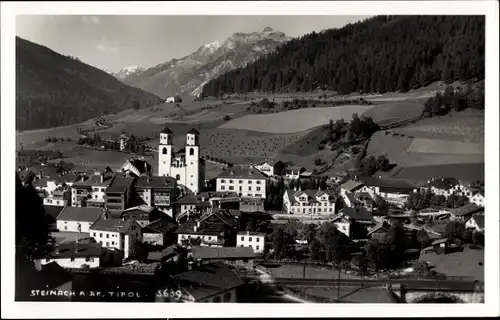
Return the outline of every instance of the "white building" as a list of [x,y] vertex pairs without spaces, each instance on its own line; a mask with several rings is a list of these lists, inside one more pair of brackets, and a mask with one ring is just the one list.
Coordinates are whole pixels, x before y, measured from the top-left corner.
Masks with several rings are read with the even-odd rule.
[[436,195],[441,195],[447,197],[454,193],[455,187],[460,183],[454,178],[433,178],[433,179],[429,181],[430,189],[431,193],[435,194]]
[[336,197],[332,191],[328,190],[323,191],[318,189],[318,190],[311,189],[303,190],[293,190],[287,189],[283,196],[283,211],[288,214],[311,215],[326,215],[335,213],[335,209]]
[[120,171],[124,173],[128,176],[132,176],[139,177],[146,176],[151,173],[152,166],[151,168],[151,166],[143,157],[135,159],[127,159],[120,169]]
[[484,232],[485,227],[484,222],[484,214],[473,214],[471,218],[466,222],[465,227],[468,229],[472,229],[475,231],[480,232]]
[[349,237],[351,236],[351,229],[350,229],[352,221],[351,221],[344,217],[339,215],[332,219],[330,222],[333,222],[336,227],[338,231],[342,232],[344,234]]
[[56,226],[59,231],[79,232],[88,233],[91,225],[100,217],[102,213],[102,209],[98,208],[74,207],[66,206],[60,213],[57,218]]
[[158,176],[169,176],[175,178],[178,184],[188,189],[192,192],[196,194],[200,192],[204,185],[205,177],[205,167],[204,160],[200,158],[199,132],[193,128],[186,134],[186,147],[174,153],[174,136],[171,130],[166,127],[160,134],[160,144],[158,150],[159,153],[158,158]]
[[405,204],[408,197],[411,193],[418,191],[418,187],[411,182],[407,180],[399,179],[383,179],[379,177],[375,177],[373,178],[369,178],[364,181],[365,186],[359,190],[362,192],[366,192],[374,199],[378,196],[382,197],[386,202],[399,206],[403,206]]
[[247,168],[241,167],[234,167],[224,171],[216,179],[216,192],[234,192],[239,195],[237,196],[266,198],[266,176],[258,170],[251,166]]
[[360,182],[362,181],[354,180],[348,180],[348,181],[341,185],[340,192],[340,194],[343,198],[344,196],[344,195],[348,193],[352,193],[364,190],[366,191],[364,183]]
[[75,207],[96,207],[103,208],[105,205],[105,200],[106,190],[112,183],[115,176],[114,174],[96,171],[91,177],[82,176],[80,180],[72,185],[72,191],[71,204]]
[[144,176],[137,179],[134,185],[134,189],[135,193],[139,198],[136,197],[136,203],[141,203],[148,206],[157,208],[172,217],[174,217],[175,210],[174,209],[174,202],[177,197],[177,182],[173,177],[148,176]]
[[267,176],[274,176],[274,166],[266,162],[260,164],[255,166],[256,169]]
[[303,167],[299,166],[287,166],[285,169],[285,178],[291,180],[300,178],[302,173],[303,173],[307,170]]
[[90,228],[90,234],[96,241],[100,243],[106,248],[115,248],[124,252],[124,258],[128,258],[136,241],[141,242],[142,240],[142,230],[140,225],[134,220],[127,220],[112,218],[106,211]]
[[261,232],[244,231],[237,233],[237,247],[251,247],[254,251],[256,253],[260,253],[264,251],[264,247],[265,239],[266,234]]
[[43,204],[45,205],[58,206],[70,206],[71,204],[71,188],[69,187],[61,187],[63,186],[56,188],[52,193],[43,198]]
[[175,103],[175,97],[167,97],[166,99],[166,103]]

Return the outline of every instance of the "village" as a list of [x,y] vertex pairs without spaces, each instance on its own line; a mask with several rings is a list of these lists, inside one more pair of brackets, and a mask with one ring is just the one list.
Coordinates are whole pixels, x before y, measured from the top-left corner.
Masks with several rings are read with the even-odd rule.
[[[205,176],[205,160],[200,155],[200,133],[194,129],[187,132],[185,148],[174,150],[175,133],[166,127],[160,134],[160,144],[156,147],[158,164],[148,163],[142,156],[125,159],[120,170],[114,171],[109,167],[78,171],[69,163],[33,163],[25,157],[18,157],[18,179],[22,188],[33,188],[41,200],[50,224],[52,253],[34,260],[38,272],[54,272],[73,274],[60,283],[50,285],[53,290],[75,286],[75,275],[89,274],[169,277],[159,292],[175,286],[174,295],[152,295],[156,301],[207,302],[238,302],[244,300],[241,287],[256,282],[262,282],[263,277],[305,278],[306,266],[332,269],[325,277],[333,278],[342,270],[342,277],[357,279],[381,279],[395,277],[418,277],[428,279],[442,279],[460,277],[482,282],[482,261],[476,264],[479,276],[457,267],[447,271],[439,266],[449,254],[455,262],[460,253],[466,261],[469,253],[484,249],[484,184],[480,181],[464,183],[452,177],[436,177],[423,183],[372,176],[360,176],[354,170],[331,176],[322,176],[282,161],[230,166],[215,178],[207,180]],[[62,295],[65,300],[75,298]],[[153,176],[153,166],[158,167]]]

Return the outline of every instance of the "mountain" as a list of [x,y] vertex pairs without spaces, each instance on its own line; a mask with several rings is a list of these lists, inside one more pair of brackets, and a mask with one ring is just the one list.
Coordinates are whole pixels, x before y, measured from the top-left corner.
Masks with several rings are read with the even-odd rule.
[[203,87],[202,96],[219,96],[227,93],[260,91],[271,92],[309,91],[322,88],[343,93],[360,92],[372,92],[405,91],[423,86],[438,80],[453,80],[484,79],[485,57],[485,16],[378,16],[338,29],[331,29],[318,33],[313,33],[288,42],[269,55],[264,56],[254,62],[243,67],[232,70],[208,81]]
[[244,65],[274,50],[279,45],[291,39],[283,33],[267,27],[262,32],[242,33],[236,33],[226,39],[223,43],[215,42],[203,45],[193,53],[179,59],[174,59],[167,62],[134,74],[130,75],[123,79],[124,83],[131,85],[164,97],[170,95],[185,93],[196,95],[200,93],[204,84],[211,79],[225,72]]
[[145,69],[139,66],[134,66],[128,65],[126,66],[115,73],[111,73],[111,75],[115,76],[117,79],[122,80],[129,76],[133,74],[136,74],[144,71]]
[[81,122],[96,117],[134,107],[136,108],[156,104],[160,98],[153,94],[124,84],[106,72],[81,62],[76,58],[65,56],[55,52],[48,48],[26,40],[16,37],[16,125],[18,130],[26,130],[62,126]]

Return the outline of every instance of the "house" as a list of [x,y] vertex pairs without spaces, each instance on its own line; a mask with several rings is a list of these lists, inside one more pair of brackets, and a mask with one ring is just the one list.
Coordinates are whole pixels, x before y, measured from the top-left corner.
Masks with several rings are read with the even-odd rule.
[[484,222],[484,214],[473,214],[471,218],[467,220],[466,225],[465,225],[467,229],[471,229],[478,232],[484,232],[485,227]]
[[172,97],[167,97],[165,101],[167,102],[165,103],[174,103],[176,102],[175,97],[171,96]]
[[148,261],[166,263],[173,262],[177,262],[179,258],[180,252],[181,249],[176,245],[172,245],[160,251],[153,251],[148,253]]
[[44,205],[51,206],[71,206],[71,188],[68,186],[59,186],[49,194],[45,197],[44,196],[43,201]]
[[484,192],[476,192],[470,197],[469,198],[469,202],[477,205],[478,206],[484,207],[485,203],[485,201]]
[[200,157],[201,152],[200,147],[200,133],[194,128],[188,131],[186,135],[186,146],[178,151],[174,151],[174,134],[167,126],[160,134],[160,143],[158,147],[158,176],[167,176],[175,178],[180,188],[186,191],[196,194],[202,191],[205,180],[205,160]]
[[354,207],[359,206],[362,204],[356,199],[355,194],[354,194],[350,192],[346,192],[341,195],[341,196],[345,206],[348,207]]
[[119,264],[121,261],[121,253],[107,250],[99,243],[64,242],[62,243],[56,244],[54,250],[44,258],[38,259],[35,260],[35,266],[38,270],[41,266],[55,262],[60,266],[64,268],[98,268],[103,266],[107,266]]
[[269,177],[270,176],[274,176],[274,166],[268,163],[269,162],[265,162],[255,166],[255,168],[265,175]]
[[417,192],[417,186],[411,182],[407,180],[399,179],[383,179],[379,177],[369,178],[364,181],[366,187],[366,191],[374,198],[378,196],[382,197],[386,202],[399,206],[404,205],[409,195],[414,192]]
[[484,208],[476,205],[477,204],[471,203],[456,209],[452,210],[451,219],[456,220],[466,221],[470,219],[474,213],[484,212]]
[[438,254],[447,253],[450,245],[450,240],[447,238],[442,238],[444,239],[440,239],[433,241],[429,247],[422,249],[421,254],[430,253],[428,252],[433,252]]
[[179,274],[173,276],[174,281],[179,285],[182,293],[181,302],[237,302],[237,289],[245,283],[221,261],[217,263],[208,264],[193,268],[192,270]]
[[240,196],[266,198],[266,176],[255,168],[251,166],[247,168],[243,167],[233,167],[219,174],[216,179],[216,192],[222,192],[226,191],[235,192]]
[[144,205],[133,207],[125,210],[120,214],[120,218],[127,220],[133,220],[137,222],[142,228],[154,221],[161,219],[166,219],[173,222],[172,218],[156,208]]
[[197,262],[197,265],[203,265],[208,263],[223,262],[229,265],[244,267],[244,268],[253,269],[253,262],[255,258],[255,252],[249,247],[211,247],[193,246],[192,251],[191,257]]
[[460,183],[457,179],[450,177],[443,177],[441,178],[433,178],[433,179],[429,181],[430,190],[432,194],[438,195],[442,195],[446,197],[447,197],[452,194],[454,190],[453,188]]
[[75,182],[72,186],[72,196],[71,203],[73,207],[90,207],[103,208],[105,205],[105,200],[106,190],[111,184],[116,174],[105,172],[95,171],[92,175],[83,174],[80,179],[80,181]]
[[339,213],[340,216],[344,217],[349,220],[358,222],[362,224],[372,224],[373,222],[373,217],[372,213],[365,208],[361,207],[357,207],[353,208],[347,207],[348,208],[343,208]]
[[289,180],[295,179],[299,179],[302,173],[303,173],[307,170],[303,167],[301,166],[297,166],[292,165],[285,167],[285,175],[284,175],[286,179],[291,179]]
[[300,190],[294,190],[286,189],[283,198],[283,211],[288,214],[317,215],[325,215],[334,213],[335,209],[336,197],[333,191],[320,189],[316,190],[312,189]]
[[358,204],[364,207],[369,210],[373,210],[375,203],[375,202],[371,195],[367,192],[359,192],[354,194],[354,197]]
[[368,230],[368,236],[372,239],[381,241],[385,240],[387,234],[389,230],[390,226],[387,222],[382,222],[373,227]]
[[237,237],[236,238],[237,242],[236,247],[251,247],[255,253],[260,253],[264,252],[265,240],[266,233],[261,232],[247,231],[242,231],[237,233]]
[[239,203],[239,210],[242,212],[263,212],[264,210],[264,205],[265,199],[259,198],[255,198],[241,197]]
[[196,195],[190,194],[191,195],[186,195],[176,201],[175,202],[176,212],[180,212],[176,219],[179,220],[188,215],[203,214],[215,209],[229,209],[238,208],[238,206],[240,199],[235,192],[203,192]]
[[364,183],[356,179],[354,180],[349,180],[341,185],[340,194],[342,196],[343,196],[347,193],[354,193],[363,188],[364,187]]
[[132,253],[135,243],[142,241],[142,231],[140,225],[135,221],[131,220],[117,219],[110,216],[109,212],[105,211],[99,219],[93,223],[90,229],[90,235],[95,238],[96,241],[100,243],[106,248],[114,248],[124,252],[124,258],[128,258]]
[[123,210],[128,209],[131,203],[133,190],[132,188],[135,178],[133,177],[122,177],[117,176],[113,180],[105,192],[106,196],[105,203],[106,208],[110,210]]
[[177,223],[174,222],[170,219],[162,218],[164,219],[159,219],[152,222],[147,225],[142,229],[143,237],[142,242],[148,244],[158,246],[167,246],[176,243],[176,236],[174,232],[177,227]]
[[197,221],[189,220],[181,223],[176,232],[178,236],[177,240],[179,245],[183,245],[183,241],[188,241],[191,239],[201,239],[201,246],[219,246],[221,247],[232,242],[235,235],[236,222],[233,216],[226,210],[213,210],[212,212],[208,212],[200,217]]
[[72,207],[66,206],[60,213],[57,218],[57,229],[60,231],[79,232],[88,233],[90,227],[102,214],[102,209],[98,208],[84,207]]
[[143,176],[137,179],[134,186],[136,198],[135,203],[144,204],[148,206],[153,206],[164,212],[173,218],[175,217],[176,212],[173,204],[177,196],[177,181],[174,177],[151,176]]
[[27,168],[24,170],[20,171],[17,173],[20,180],[23,186],[31,185],[34,180],[35,180],[36,176],[33,172]]
[[330,222],[334,223],[338,231],[342,232],[344,234],[348,237],[351,237],[351,227],[352,221],[347,218],[340,215],[334,215],[330,220]]
[[133,159],[127,159],[120,169],[125,175],[135,177],[139,177],[146,176],[151,174],[152,167],[143,157],[139,158]]

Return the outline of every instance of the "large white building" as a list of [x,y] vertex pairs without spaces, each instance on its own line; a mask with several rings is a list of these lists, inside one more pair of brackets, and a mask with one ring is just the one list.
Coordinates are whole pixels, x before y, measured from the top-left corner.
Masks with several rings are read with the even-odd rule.
[[264,251],[264,247],[265,239],[266,234],[262,232],[244,231],[237,233],[237,247],[251,247],[254,251],[256,253],[260,253]]
[[90,227],[102,214],[102,209],[98,208],[82,207],[72,207],[66,206],[60,213],[57,218],[57,229],[60,231],[88,233]]
[[266,177],[263,173],[251,166],[249,168],[239,167],[234,167],[224,171],[216,179],[216,192],[234,192],[238,194],[238,196],[249,197],[266,198]]
[[184,187],[196,194],[200,192],[204,184],[205,167],[204,160],[200,158],[199,132],[193,128],[186,134],[186,147],[176,152],[174,150],[174,134],[167,126],[160,134],[160,144],[158,150],[158,176],[169,176],[176,179],[181,188]]
[[311,215],[326,215],[335,213],[336,196],[332,191],[328,190],[323,191],[310,189],[306,190],[291,190],[287,189],[283,196],[283,211],[288,214]]

